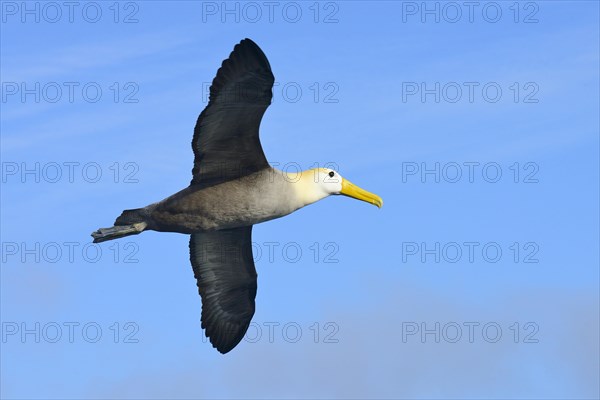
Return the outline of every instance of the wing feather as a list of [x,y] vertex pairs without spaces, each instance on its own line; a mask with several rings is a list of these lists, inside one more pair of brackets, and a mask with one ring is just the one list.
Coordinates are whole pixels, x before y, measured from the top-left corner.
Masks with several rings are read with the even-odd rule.
[[252,255],[251,236],[252,226],[238,228],[204,232],[192,234],[190,240],[190,258],[194,273],[202,300],[202,326],[214,347],[223,354],[229,352],[240,342],[247,330],[255,310],[255,299],[257,288],[257,276]]
[[228,59],[224,60],[211,85],[209,103],[199,116],[195,127],[192,145],[195,157],[191,185],[211,186],[256,172],[269,166],[259,141],[259,128],[262,118],[272,99],[272,90],[274,79],[269,62],[262,50],[251,39],[245,39],[235,46]]

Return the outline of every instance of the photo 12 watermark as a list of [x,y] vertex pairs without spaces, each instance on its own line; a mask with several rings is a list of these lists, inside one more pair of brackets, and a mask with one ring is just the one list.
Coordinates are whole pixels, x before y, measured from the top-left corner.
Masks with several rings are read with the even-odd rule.
[[288,1],[284,2],[278,1],[202,1],[201,6],[201,19],[202,23],[216,22],[225,24],[240,23],[250,24],[265,23],[273,24],[278,23],[296,24],[304,22],[318,24],[336,24],[340,22],[340,3],[331,1],[321,2],[317,1],[301,2]]
[[93,104],[101,102],[109,102],[123,104],[139,104],[139,84],[133,81],[121,82],[113,81],[109,82],[87,81],[69,81],[29,82],[3,81],[0,87],[0,97],[2,104],[19,103],[32,103],[69,104],[82,103]]
[[448,161],[444,162],[436,161],[420,162],[406,161],[401,163],[401,183],[408,183],[436,184],[477,183],[484,183],[495,184],[501,182],[507,182],[517,184],[536,184],[540,182],[539,176],[540,166],[537,162],[529,161],[502,162],[490,161]]
[[255,263],[270,264],[292,264],[303,263],[326,264],[336,264],[340,262],[340,245],[335,241],[325,241],[321,242],[313,241],[308,242],[288,241],[284,242],[278,241],[267,241],[257,242],[253,241],[249,247],[216,243],[208,243],[200,244],[198,248],[199,263],[220,259],[223,262],[241,262],[251,258]]
[[[272,91],[273,95],[271,104],[277,103],[281,101],[292,104],[299,103],[307,103],[336,104],[340,102],[339,96],[340,88],[337,82],[333,81],[317,82],[317,81],[305,83],[301,82],[279,82],[274,82]],[[263,94],[259,87],[253,88],[251,83],[245,82],[242,84],[235,84],[229,87],[227,91],[221,91],[219,101],[222,104],[232,104],[240,102],[251,102],[256,100]],[[212,82],[202,82],[203,103],[208,104]]]
[[44,183],[54,184],[59,183],[89,183],[93,184],[101,182],[132,184],[140,183],[138,175],[140,168],[138,163],[130,161],[121,162],[117,161],[112,162],[78,161],[20,162],[14,161],[3,161],[0,166],[1,172],[1,183],[35,184]]
[[12,24],[16,23],[27,24],[59,24],[63,23],[70,24],[95,24],[103,22],[111,22],[117,24],[139,24],[140,10],[140,2],[128,1],[1,1],[0,6],[1,20],[3,24]]
[[96,264],[100,262],[111,262],[117,264],[136,264],[140,261],[138,257],[139,249],[138,243],[130,241],[114,241],[110,244],[103,246],[89,242],[66,241],[62,242],[31,242],[1,241],[1,255],[2,263],[7,265],[20,264],[55,264],[62,263],[73,264],[77,263]]
[[518,24],[536,24],[540,22],[539,17],[540,6],[538,2],[528,1],[502,1],[498,2],[492,1],[487,2],[471,1],[402,1],[401,6],[401,23],[441,24],[442,23],[449,24],[466,23],[470,24],[479,23],[496,24],[502,22],[506,22]]
[[466,263],[470,264],[479,263],[494,264],[504,261],[516,264],[539,264],[540,245],[534,241],[501,243],[494,241],[483,242],[477,241],[452,241],[442,242],[438,241],[432,242],[402,241],[401,246],[401,259],[403,264],[425,263],[433,263],[437,264],[444,263],[454,264],[459,263]]
[[[339,339],[338,334],[340,330],[338,323],[330,321],[324,322],[318,322],[302,323],[291,321],[279,322],[273,321],[271,322],[251,322],[245,335],[243,341],[247,343],[267,343],[271,344],[282,343],[294,344],[299,343],[330,344],[335,344],[339,343]],[[206,343],[210,340],[203,335],[201,340]]]
[[289,183],[296,183],[303,179],[308,179],[316,183],[325,181],[334,183],[339,180],[339,174],[332,177],[328,176],[321,170],[324,169],[340,172],[340,168],[339,164],[333,161],[302,162],[290,161],[281,162],[277,161],[268,161],[272,168],[266,176],[263,172],[256,173],[253,168],[242,162],[228,161],[203,161],[198,168],[198,172],[200,175],[205,171],[210,171],[210,175],[227,177],[233,175],[241,176],[248,180],[263,180],[266,178],[271,183],[281,179]]
[[424,82],[402,82],[401,93],[402,103],[456,103],[465,104],[481,103],[488,104],[505,103],[536,104],[540,102],[539,96],[540,88],[539,84],[533,81],[502,83],[494,81],[480,82],[476,81]]
[[93,321],[49,321],[45,322],[3,321],[1,325],[1,339],[3,344],[10,343],[54,343],[86,343],[90,344],[101,343],[128,344],[135,344],[140,342],[138,335],[140,326],[135,322],[128,321],[122,322],[101,323]]
[[441,322],[437,321],[431,322],[420,322],[410,321],[408,322],[402,322],[401,335],[402,343],[467,343],[471,344],[479,342],[488,343],[510,342],[514,343],[533,344],[539,343],[539,339],[537,335],[539,331],[539,325],[535,322],[521,322],[502,323],[494,321],[471,321],[459,322],[453,321]]

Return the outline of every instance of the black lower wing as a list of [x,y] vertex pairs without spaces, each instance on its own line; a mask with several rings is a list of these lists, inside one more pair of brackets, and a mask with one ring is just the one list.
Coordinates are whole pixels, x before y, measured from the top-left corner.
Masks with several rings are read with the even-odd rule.
[[255,300],[257,288],[257,276],[252,255],[251,236],[252,226],[239,228],[205,232],[192,234],[190,240],[190,258],[194,273],[202,300],[202,327],[210,341],[217,350],[223,354],[229,352],[241,341],[247,330],[255,310]]

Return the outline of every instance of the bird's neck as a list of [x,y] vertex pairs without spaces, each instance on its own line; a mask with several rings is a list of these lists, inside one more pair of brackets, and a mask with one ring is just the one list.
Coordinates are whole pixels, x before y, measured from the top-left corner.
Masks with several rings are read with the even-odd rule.
[[292,185],[298,205],[301,207],[314,203],[328,196],[329,194],[325,192],[318,182],[317,170],[308,170],[300,172],[299,176],[293,173],[288,173],[284,178]]

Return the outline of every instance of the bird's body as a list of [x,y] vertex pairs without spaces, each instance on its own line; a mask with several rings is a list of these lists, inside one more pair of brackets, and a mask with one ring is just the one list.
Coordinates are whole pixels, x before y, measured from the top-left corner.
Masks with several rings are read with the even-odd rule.
[[257,276],[252,255],[251,234],[253,225],[284,216],[330,195],[343,194],[381,207],[382,199],[354,185],[330,169],[318,168],[291,177],[283,172],[270,167],[262,150],[258,132],[261,119],[271,101],[274,78],[267,58],[257,45],[248,38],[237,45],[218,71],[210,89],[210,102],[197,119],[192,144],[195,158],[190,186],[161,201],[142,208],[126,210],[117,218],[113,227],[100,229],[92,233],[95,243],[140,233],[149,230],[190,234],[190,258],[202,302],[202,326],[214,347],[226,354],[242,340],[254,313],[257,284]]
[[140,210],[140,214],[144,216],[143,222],[147,222],[147,229],[165,232],[174,232],[190,234],[195,232],[234,228],[256,224],[284,216],[289,214],[304,206],[297,193],[298,185],[283,172],[272,168],[267,168],[238,179],[207,187],[199,187],[191,186],[159,202]]

